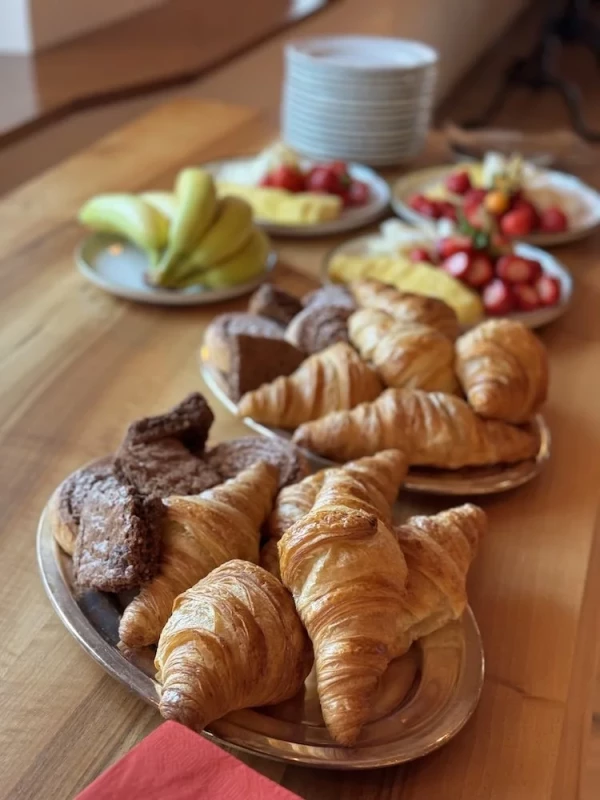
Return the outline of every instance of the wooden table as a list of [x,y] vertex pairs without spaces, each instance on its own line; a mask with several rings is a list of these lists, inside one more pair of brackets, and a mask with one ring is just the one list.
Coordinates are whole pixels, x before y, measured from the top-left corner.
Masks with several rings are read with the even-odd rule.
[[[158,715],[104,674],[63,629],[42,592],[35,561],[34,541],[37,517],[56,483],[76,466],[115,447],[129,419],[164,409],[201,384],[194,355],[205,325],[213,314],[243,306],[243,301],[201,309],[178,310],[121,303],[86,283],[73,268],[72,251],[82,234],[73,220],[79,204],[96,191],[169,187],[178,167],[228,154],[254,151],[273,134],[250,108],[181,101],[161,108],[105,139],[9,196],[0,206],[1,332],[0,457],[0,798],[65,800],[159,724]],[[439,752],[409,766],[357,774],[312,771],[249,758],[251,765],[309,800],[342,798],[424,800],[569,800],[576,797],[590,729],[592,686],[600,600],[600,543],[598,515],[600,504],[600,314],[600,267],[595,256],[600,236],[559,251],[575,274],[577,284],[572,310],[543,333],[552,360],[552,388],[546,414],[554,435],[553,458],[543,475],[527,487],[483,502],[490,517],[490,533],[472,571],[469,595],[483,634],[487,657],[486,682],[479,710],[464,731]],[[307,288],[332,240],[280,241],[282,261],[277,280],[299,292]],[[242,426],[216,405],[215,440],[242,434]],[[442,505],[417,499],[412,501],[426,511]]]

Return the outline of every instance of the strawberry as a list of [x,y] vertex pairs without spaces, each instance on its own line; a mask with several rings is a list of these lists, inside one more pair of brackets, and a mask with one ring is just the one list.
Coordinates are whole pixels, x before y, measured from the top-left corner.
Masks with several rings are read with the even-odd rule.
[[471,254],[464,252],[457,252],[447,258],[445,258],[441,265],[442,269],[443,269],[455,278],[465,281],[471,264]]
[[438,208],[440,213],[440,216],[444,218],[449,219],[454,222],[456,222],[458,218],[457,210],[456,206],[452,203],[447,201],[437,201]]
[[514,237],[519,237],[528,235],[534,229],[534,220],[528,208],[519,208],[508,212],[500,218],[500,228],[502,233],[507,236]]
[[437,201],[432,200],[423,195],[415,195],[410,199],[409,204],[412,209],[429,218],[436,219],[440,218],[440,210]]
[[411,196],[408,202],[409,207],[418,212],[421,212],[422,207],[429,204],[430,200],[426,196],[422,194],[416,194]]
[[306,188],[305,183],[305,176],[299,168],[290,165],[282,164],[269,173],[270,186],[287,190],[293,193],[303,192]]
[[480,206],[483,202],[488,192],[484,189],[480,189],[474,188],[468,191],[465,195],[463,200],[465,212],[467,208],[475,208]]
[[540,304],[540,300],[536,288],[527,283],[517,283],[512,286],[517,308],[522,311],[532,311],[538,308]]
[[535,282],[535,288],[541,305],[546,306],[551,306],[555,305],[560,301],[561,291],[561,285],[559,280],[548,275],[543,275]]
[[447,258],[457,252],[466,252],[470,253],[472,250],[472,240],[468,235],[457,234],[443,238],[437,242],[437,249],[442,259]]
[[465,170],[452,173],[447,177],[445,183],[446,189],[454,194],[464,195],[472,188],[469,173]]
[[484,286],[491,281],[494,276],[493,264],[489,256],[482,252],[475,252],[471,259],[470,266],[465,279],[468,285],[474,288],[479,288]]
[[433,258],[431,254],[428,250],[424,248],[416,247],[411,250],[408,255],[409,259],[414,262],[423,262],[434,263]]
[[510,283],[520,283],[533,282],[539,276],[538,269],[541,271],[540,263],[512,254],[501,256],[497,261],[495,270],[498,277]]
[[539,225],[540,220],[538,210],[532,202],[526,199],[520,194],[517,199],[514,198],[511,206],[511,210],[519,210],[526,209],[529,214],[532,221],[532,229],[536,229]]
[[486,285],[482,293],[482,300],[487,314],[495,316],[508,314],[514,307],[514,297],[510,286],[501,279],[497,278]]
[[550,233],[558,233],[566,231],[568,227],[568,221],[564,212],[559,207],[551,207],[541,211],[539,226],[542,231]]
[[529,282],[534,283],[541,277],[543,273],[543,269],[541,263],[534,259],[527,259],[530,269],[532,277],[530,277]]

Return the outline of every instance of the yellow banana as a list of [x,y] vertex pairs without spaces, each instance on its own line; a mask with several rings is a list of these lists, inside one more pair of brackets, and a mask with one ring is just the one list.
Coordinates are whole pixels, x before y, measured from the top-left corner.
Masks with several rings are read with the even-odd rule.
[[271,244],[267,236],[260,229],[254,229],[245,244],[235,253],[208,270],[199,272],[189,276],[179,285],[181,288],[199,284],[208,288],[215,289],[225,288],[247,282],[257,275],[264,271]]
[[168,234],[168,219],[155,208],[139,197],[129,194],[103,194],[90,199],[81,209],[78,216],[79,221],[88,228],[99,232],[116,234],[125,238],[155,258],[160,250],[166,245]]
[[177,206],[177,202],[173,192],[163,191],[149,191],[139,195],[145,202],[154,208],[166,218],[170,222],[175,216]]

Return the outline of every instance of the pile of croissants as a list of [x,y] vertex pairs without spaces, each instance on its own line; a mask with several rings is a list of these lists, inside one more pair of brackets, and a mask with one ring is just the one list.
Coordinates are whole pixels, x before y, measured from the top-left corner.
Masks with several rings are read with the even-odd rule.
[[[277,467],[259,461],[228,481],[198,495],[166,498],[160,571],[124,610],[119,631],[124,648],[157,644],[155,664],[161,689],[160,711],[164,716],[199,730],[233,710],[276,704],[298,694],[314,664],[322,714],[332,739],[341,746],[355,746],[380,682],[391,661],[405,653],[413,642],[461,616],[466,604],[466,574],[487,524],[483,510],[468,504],[430,516],[415,516],[399,526],[392,522],[392,505],[407,472],[408,462],[403,451],[388,449],[375,455],[315,473],[278,491]],[[267,540],[260,552],[261,530],[267,530]]]
[[371,279],[348,285],[359,308],[347,320],[348,341],[340,341],[307,357],[291,375],[281,376],[241,396],[237,414],[270,426],[293,430],[295,443],[336,463],[371,455],[388,448],[400,448],[407,454],[410,466],[447,469],[513,463],[535,457],[539,449],[539,436],[531,422],[546,398],[548,386],[548,356],[540,340],[522,322],[506,319],[488,320],[460,336],[455,313],[440,300],[406,293]]

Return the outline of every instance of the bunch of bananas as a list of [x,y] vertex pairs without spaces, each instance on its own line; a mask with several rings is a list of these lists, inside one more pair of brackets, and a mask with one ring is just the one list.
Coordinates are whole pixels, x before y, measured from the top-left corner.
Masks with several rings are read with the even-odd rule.
[[94,197],[83,206],[79,213],[80,222],[94,231],[120,235],[148,254],[149,262],[147,277],[150,284],[159,287],[177,289],[198,286],[214,289],[228,287],[248,281],[264,270],[270,244],[266,235],[253,224],[251,206],[240,198],[231,196],[217,197],[213,177],[202,169],[188,167],[178,174],[173,192],[150,192],[139,194],[107,194]]

